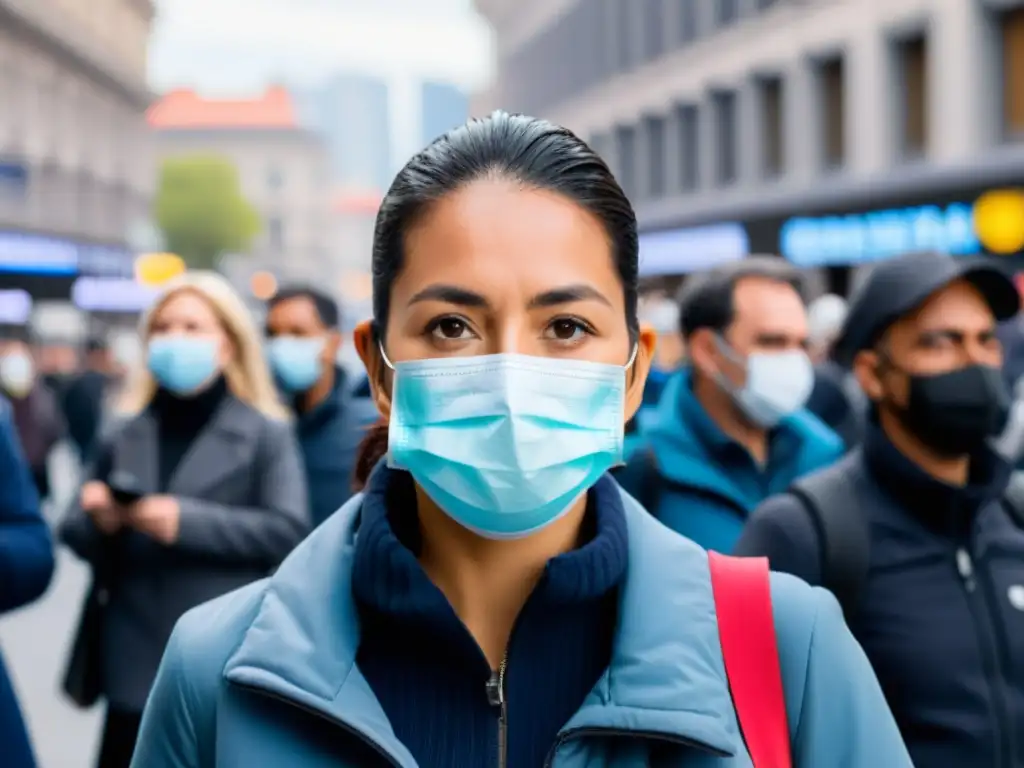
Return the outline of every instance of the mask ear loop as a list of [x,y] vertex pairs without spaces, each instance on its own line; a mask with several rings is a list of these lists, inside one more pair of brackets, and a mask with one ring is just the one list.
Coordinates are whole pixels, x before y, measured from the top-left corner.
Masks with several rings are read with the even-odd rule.
[[[639,343],[636,343],[633,348],[629,360],[623,369],[624,373],[628,372],[634,365],[638,355]],[[623,455],[623,459],[612,468],[617,468],[626,466],[625,455]],[[623,434],[625,429],[625,424],[623,424]]]
[[395,371],[395,367],[389,358],[384,350],[382,343],[378,343],[378,348],[384,363],[389,370]]
[[639,345],[638,343],[634,345],[631,355],[627,363],[624,367],[624,370],[628,371],[631,367],[632,368],[638,356]]

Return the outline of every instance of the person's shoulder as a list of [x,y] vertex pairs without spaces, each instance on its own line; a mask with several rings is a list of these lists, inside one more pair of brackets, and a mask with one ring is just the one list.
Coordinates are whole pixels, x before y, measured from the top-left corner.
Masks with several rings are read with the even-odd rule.
[[833,610],[841,614],[838,604],[830,592],[820,587],[813,587],[803,580],[790,574],[773,571],[770,576],[772,603],[780,648],[808,648],[820,612]]
[[829,464],[844,454],[845,446],[843,439],[819,417],[807,409],[803,409],[788,417],[785,424],[800,439],[804,454],[817,466]]
[[212,692],[218,684],[229,659],[234,653],[258,613],[268,589],[269,579],[262,579],[188,610],[177,622],[168,645],[167,657],[175,660],[175,669],[178,675],[186,678],[187,687],[200,694]]
[[783,676],[791,722],[799,722],[803,703],[803,693],[807,688],[807,678],[809,663],[813,649],[837,640],[841,634],[848,633],[840,607],[833,595],[822,587],[813,587],[798,577],[785,573],[771,572],[771,597],[780,664]]
[[254,430],[254,434],[258,434],[269,446],[280,440],[290,440],[294,434],[294,422],[283,408],[280,413],[272,413],[255,405],[232,395],[228,395],[229,406],[232,410],[232,417],[243,425],[246,430]]
[[838,603],[831,593],[819,587],[811,587],[796,577],[773,573],[771,577],[772,599],[779,657],[795,759],[801,765],[823,765],[840,761],[845,765],[860,768],[882,765],[911,767],[912,763],[869,661],[848,627]]
[[787,491],[780,493],[774,494],[761,501],[751,513],[748,524],[752,523],[756,525],[771,525],[783,528],[787,528],[794,524],[803,526],[805,524],[809,526],[814,523],[806,513],[805,504],[794,492]]

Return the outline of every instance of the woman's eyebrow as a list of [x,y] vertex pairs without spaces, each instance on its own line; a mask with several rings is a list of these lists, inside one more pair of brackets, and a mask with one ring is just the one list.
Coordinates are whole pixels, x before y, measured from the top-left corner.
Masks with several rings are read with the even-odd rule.
[[601,292],[591,286],[584,284],[576,284],[549,290],[538,294],[531,299],[528,305],[530,309],[543,308],[584,301],[597,301],[610,307],[611,303]]
[[427,301],[437,301],[472,308],[486,308],[491,306],[484,296],[475,292],[457,286],[442,284],[434,284],[416,293],[408,302],[408,306]]

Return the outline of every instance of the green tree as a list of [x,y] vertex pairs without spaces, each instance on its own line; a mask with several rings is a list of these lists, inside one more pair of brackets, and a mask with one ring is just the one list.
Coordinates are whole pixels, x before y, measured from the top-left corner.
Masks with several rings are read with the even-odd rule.
[[221,156],[209,154],[193,154],[169,158],[162,165],[158,190],[154,204],[154,217],[165,238],[167,250],[182,257],[190,268],[214,269],[223,253],[245,252],[261,228],[260,218],[254,207],[246,200],[241,191],[237,169],[231,161]]

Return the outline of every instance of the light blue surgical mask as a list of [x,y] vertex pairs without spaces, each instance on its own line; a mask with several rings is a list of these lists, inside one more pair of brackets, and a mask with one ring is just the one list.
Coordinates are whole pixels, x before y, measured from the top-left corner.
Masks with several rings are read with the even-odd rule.
[[291,394],[303,393],[312,388],[321,377],[323,370],[321,358],[325,344],[325,338],[309,338],[290,336],[281,336],[270,341],[268,345],[268,354],[271,366],[275,376],[285,390]]
[[718,338],[718,347],[730,359],[744,367],[746,375],[744,387],[736,387],[722,375],[718,376],[718,383],[730,395],[737,406],[751,422],[765,429],[774,427],[785,418],[795,413],[804,407],[814,387],[815,379],[813,365],[805,351],[800,350],[754,353],[747,355],[745,359],[731,348],[724,339]]
[[385,363],[395,371],[389,429],[388,466],[408,471],[433,501],[460,525],[488,539],[507,539],[524,537],[557,521],[609,469],[622,463],[626,374],[636,355],[636,349],[626,367],[591,362],[511,354],[430,359],[393,364],[384,356]]
[[214,379],[219,371],[218,350],[218,340],[205,337],[174,334],[155,336],[148,342],[148,368],[160,385],[169,391],[182,396],[196,394]]

